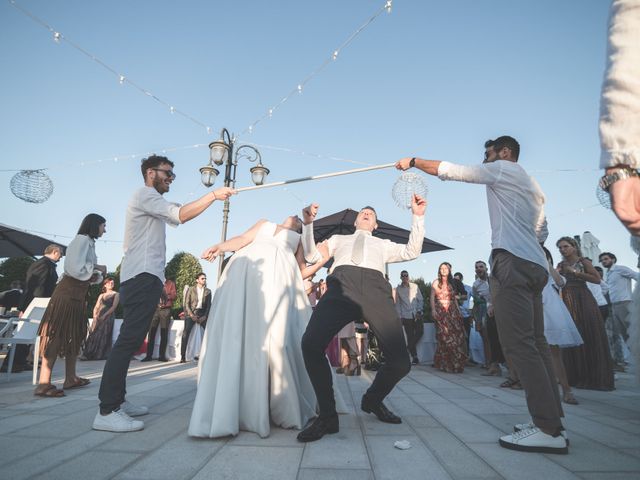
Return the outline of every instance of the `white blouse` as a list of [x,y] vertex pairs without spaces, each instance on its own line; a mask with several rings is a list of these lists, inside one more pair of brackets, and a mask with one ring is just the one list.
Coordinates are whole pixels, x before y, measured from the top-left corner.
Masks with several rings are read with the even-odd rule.
[[94,268],[97,263],[97,257],[95,251],[95,239],[85,235],[77,235],[67,247],[66,252],[64,266],[64,273],[79,280],[86,281],[90,279],[93,274]]

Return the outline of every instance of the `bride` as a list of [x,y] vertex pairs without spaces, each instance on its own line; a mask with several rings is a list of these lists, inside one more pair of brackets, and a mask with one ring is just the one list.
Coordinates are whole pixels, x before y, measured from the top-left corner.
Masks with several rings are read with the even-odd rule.
[[323,258],[313,265],[306,267],[300,240],[301,220],[296,216],[290,216],[280,225],[263,220],[258,222],[246,232],[227,241],[213,246],[203,252],[202,257],[210,261],[224,252],[235,251],[221,277],[212,302],[202,347],[198,373],[198,387],[188,432],[191,437],[217,437],[238,434],[239,430],[251,431],[266,438],[270,432],[270,422],[284,428],[302,428],[316,413],[316,397],[305,369],[300,344],[301,338],[311,315],[311,309],[303,287],[303,279],[311,276],[325,264],[329,256],[326,246],[318,245]]

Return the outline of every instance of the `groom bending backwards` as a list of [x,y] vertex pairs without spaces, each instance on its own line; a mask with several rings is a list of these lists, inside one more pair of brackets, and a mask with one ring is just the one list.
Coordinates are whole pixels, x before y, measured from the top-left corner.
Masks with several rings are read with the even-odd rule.
[[[339,432],[339,422],[336,410],[332,381],[331,370],[324,353],[327,346],[335,334],[350,322],[362,319],[369,324],[380,343],[386,362],[378,371],[373,383],[362,398],[361,407],[363,411],[375,414],[382,422],[401,424],[401,419],[386,408],[383,401],[400,379],[410,371],[410,362],[401,324],[397,319],[390,286],[384,276],[385,264],[416,259],[421,251],[424,234],[424,214],[427,201],[415,194],[412,199],[413,220],[409,240],[406,246],[372,236],[372,232],[377,228],[377,217],[374,208],[364,207],[359,213],[355,222],[356,232],[350,235],[334,235],[328,241],[329,257],[333,257],[334,261],[330,274],[327,278],[327,292],[318,303],[312,315],[302,340],[302,349],[306,368],[314,388],[319,406],[319,416],[296,437],[302,442],[316,441],[328,433]],[[318,210],[318,204],[313,204],[303,210],[303,226],[302,241],[307,260],[313,263],[320,255],[316,249],[313,234],[313,222]]]

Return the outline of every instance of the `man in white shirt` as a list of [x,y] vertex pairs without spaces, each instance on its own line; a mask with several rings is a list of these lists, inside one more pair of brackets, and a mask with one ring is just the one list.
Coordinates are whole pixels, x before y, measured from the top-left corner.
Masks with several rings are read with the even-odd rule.
[[127,372],[132,355],[142,344],[161,295],[165,278],[164,274],[166,258],[165,224],[176,226],[200,215],[216,200],[224,200],[236,192],[232,188],[225,187],[209,192],[200,198],[183,206],[166,201],[162,195],[167,192],[176,176],[172,169],[175,164],[165,157],[153,155],[142,160],[141,171],[145,186],[135,191],[128,204],[125,224],[124,255],[121,265],[120,284],[120,297],[123,308],[123,323],[118,337],[105,364],[99,392],[100,409],[94,420],[93,429],[116,432],[136,431],[144,428],[144,423],[130,417],[148,414],[148,408],[134,405],[125,400]]
[[398,317],[401,321],[407,338],[407,348],[412,358],[412,364],[416,366],[419,362],[417,355],[416,345],[424,333],[423,317],[424,301],[418,285],[409,281],[409,273],[404,269],[400,274],[401,282],[396,289],[396,301],[395,306]]
[[500,445],[513,450],[567,454],[568,450],[561,421],[563,414],[548,345],[545,338],[542,308],[542,291],[548,279],[548,264],[541,245],[547,233],[544,211],[544,195],[537,183],[518,163],[520,145],[513,137],[504,136],[485,142],[485,160],[482,165],[468,166],[416,158],[402,158],[395,166],[402,171],[414,166],[428,174],[437,176],[442,180],[453,180],[486,185],[489,214],[492,229],[491,294],[500,338],[505,356],[513,362],[525,391],[527,404],[533,423],[515,425],[514,433],[500,438]]
[[[355,222],[356,233],[349,235],[333,235],[327,242],[328,253],[334,260],[327,281],[327,291],[318,302],[302,339],[302,349],[306,368],[315,391],[319,407],[319,415],[312,424],[302,431],[297,437],[300,442],[316,441],[328,433],[339,432],[339,423],[336,411],[331,372],[324,352],[334,335],[350,322],[361,320],[368,323],[378,340],[385,358],[385,364],[380,367],[372,384],[362,398],[361,409],[366,412],[375,414],[382,422],[399,424],[402,420],[384,406],[383,400],[401,378],[409,372],[411,367],[402,328],[397,319],[391,292],[391,286],[384,276],[386,263],[401,262],[417,258],[421,252],[424,233],[424,214],[427,201],[415,194],[412,199],[412,225],[408,243],[404,245],[375,237],[371,234],[377,227],[377,216],[372,207],[365,207],[359,213]],[[302,241],[307,261],[313,264],[320,255],[316,248],[313,235],[313,222],[318,210],[318,204],[313,204],[303,210],[303,224]]]
[[623,364],[625,358],[620,358],[622,351],[619,338],[621,335],[625,343],[629,337],[628,332],[631,320],[630,310],[632,294],[632,280],[640,281],[640,273],[625,266],[617,265],[617,257],[612,253],[608,252],[604,252],[599,255],[599,260],[602,266],[607,269],[605,276],[605,281],[609,288],[609,296],[611,303],[611,311],[610,320],[613,333],[614,353],[614,360],[618,365]]

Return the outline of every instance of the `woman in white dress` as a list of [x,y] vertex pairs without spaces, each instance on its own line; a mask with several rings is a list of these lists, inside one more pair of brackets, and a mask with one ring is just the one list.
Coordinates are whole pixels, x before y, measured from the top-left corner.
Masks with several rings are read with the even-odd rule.
[[544,319],[544,333],[550,348],[552,361],[555,374],[563,390],[563,401],[568,404],[578,405],[568,381],[562,357],[561,348],[575,347],[583,344],[583,339],[577,329],[569,311],[560,296],[559,291],[564,285],[566,281],[554,267],[553,259],[549,250],[543,247],[548,261],[550,274],[547,283],[542,292]]
[[263,438],[270,434],[270,422],[284,428],[302,428],[316,413],[316,397],[305,368],[300,343],[311,314],[311,308],[304,290],[303,280],[319,270],[328,258],[327,248],[319,247],[324,258],[312,266],[306,266],[300,241],[301,222],[297,216],[290,216],[280,225],[261,220],[243,234],[203,251],[202,259],[212,260],[224,252],[236,252],[230,259],[221,277],[212,302],[201,351],[198,375],[198,388],[188,432],[191,437],[217,437],[238,434],[239,430],[255,432]]

